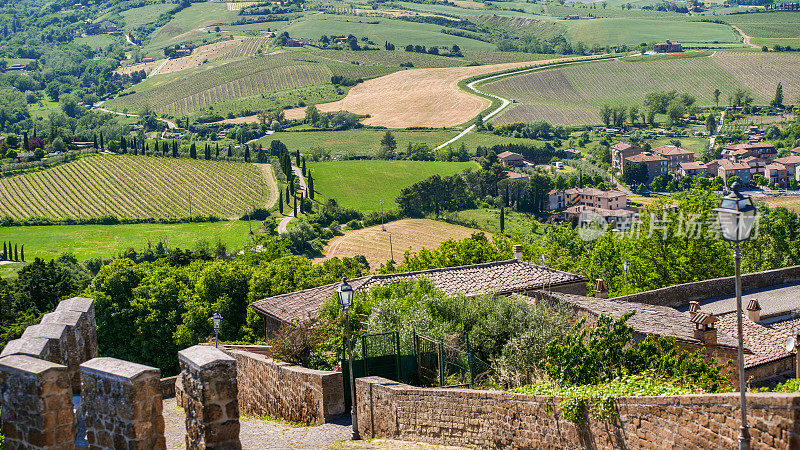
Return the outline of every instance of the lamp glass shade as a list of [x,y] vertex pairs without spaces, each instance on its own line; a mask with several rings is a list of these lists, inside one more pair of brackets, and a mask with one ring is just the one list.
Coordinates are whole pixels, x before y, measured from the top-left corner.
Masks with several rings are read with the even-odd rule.
[[217,310],[212,317],[213,327],[214,331],[218,331],[220,328],[222,317]]
[[727,241],[732,242],[740,242],[750,239],[755,222],[757,209],[754,206],[750,197],[741,195],[737,188],[733,193],[723,198],[719,208],[714,209],[717,215],[723,238]]
[[340,305],[345,311],[351,307],[354,293],[353,288],[347,283],[346,279],[343,279],[341,284],[337,290]]

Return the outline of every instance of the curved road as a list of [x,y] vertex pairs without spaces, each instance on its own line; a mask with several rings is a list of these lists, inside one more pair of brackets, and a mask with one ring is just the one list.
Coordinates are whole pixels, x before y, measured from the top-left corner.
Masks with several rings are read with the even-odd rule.
[[[94,109],[105,112],[121,116],[136,118],[140,116],[137,114],[123,113],[114,111],[101,107],[105,101],[101,101],[94,105]],[[169,129],[174,129],[178,128],[176,124],[169,120],[161,118],[156,118],[156,120],[166,123]]]
[[[299,180],[301,189],[301,195],[307,195],[308,189],[306,182],[302,174],[302,169],[296,166],[292,166],[292,170]],[[278,234],[282,234],[287,231],[287,227],[290,222],[294,217],[293,210],[279,222],[277,229]]]

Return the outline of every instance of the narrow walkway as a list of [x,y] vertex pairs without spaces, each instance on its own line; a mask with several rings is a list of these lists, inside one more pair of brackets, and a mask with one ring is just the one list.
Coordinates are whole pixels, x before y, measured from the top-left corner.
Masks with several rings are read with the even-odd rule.
[[759,46],[751,43],[751,37],[743,32],[740,28],[734,25],[730,26],[735,30],[741,35],[743,39],[743,43],[753,48],[760,48]]
[[[301,189],[301,195],[308,197],[308,188],[305,179],[302,174],[302,169],[296,166],[292,166],[292,170],[299,180]],[[278,224],[277,230],[278,234],[282,234],[286,232],[288,225],[294,217],[294,212],[290,211],[287,216],[282,219]]]

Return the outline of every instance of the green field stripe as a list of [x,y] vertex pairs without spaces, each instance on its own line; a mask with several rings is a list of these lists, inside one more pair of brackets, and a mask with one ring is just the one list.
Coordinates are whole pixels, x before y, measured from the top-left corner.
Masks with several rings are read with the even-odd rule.
[[[78,185],[73,187],[87,202],[86,206],[91,208],[91,214],[98,216],[114,212],[108,206],[107,179],[104,171],[98,171],[97,176],[89,176],[89,171],[96,168],[87,162],[81,162],[83,164],[68,168],[68,170],[73,170],[78,181]],[[103,159],[99,159],[97,163],[103,165]]]
[[30,178],[30,174],[23,174],[17,180],[20,187],[28,191],[27,197],[31,206],[36,212],[35,214],[39,216],[52,217],[52,215],[48,214],[51,211],[48,203],[48,199],[42,199],[40,193],[41,189],[38,190]]
[[[165,159],[152,161],[153,164],[161,166],[163,172],[172,181],[171,185],[178,186],[188,186],[199,187],[199,189],[193,189],[184,193],[191,193],[193,200],[193,214],[210,214],[217,208],[224,210],[223,204],[216,204],[212,206],[206,207],[205,202],[202,202],[203,198],[197,192],[205,193],[208,187],[200,184],[195,176],[190,176],[184,179],[183,175],[188,175],[196,173],[198,169],[196,162],[183,162],[185,166],[183,171],[177,171],[174,162]],[[195,203],[197,203],[197,213],[195,213]],[[176,197],[180,196],[179,192],[175,192]],[[204,150],[201,147],[200,151]]]

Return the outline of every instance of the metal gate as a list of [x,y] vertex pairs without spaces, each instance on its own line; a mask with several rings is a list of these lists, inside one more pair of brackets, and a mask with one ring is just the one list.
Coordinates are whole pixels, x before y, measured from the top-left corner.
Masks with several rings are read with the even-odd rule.
[[[444,343],[443,339],[434,339],[414,332],[413,337],[419,386],[426,387],[438,386],[443,387],[474,387],[476,383],[481,384],[487,379],[491,371],[491,366],[478,358],[470,351],[464,351]],[[469,342],[466,343],[469,349]]]
[[[360,338],[360,359],[356,359],[358,350],[354,344],[353,367],[354,377],[377,376],[401,382],[401,362],[399,333],[395,331],[378,333],[366,334]],[[349,411],[351,403],[349,369],[346,349],[345,347],[341,364],[342,369],[346,410]]]

